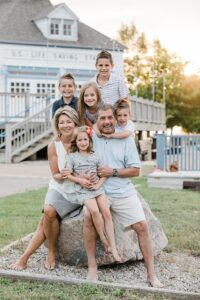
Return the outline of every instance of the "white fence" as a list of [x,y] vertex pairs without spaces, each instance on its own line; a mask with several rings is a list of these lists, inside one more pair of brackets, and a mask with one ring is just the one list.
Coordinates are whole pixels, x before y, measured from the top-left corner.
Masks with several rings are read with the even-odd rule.
[[31,94],[28,92],[26,93],[0,93],[0,124],[2,127],[4,123],[11,122],[16,122],[23,121],[24,119],[33,115],[45,108],[50,102],[50,100],[47,94]]
[[[23,94],[7,93],[0,93],[0,127],[3,127],[3,123],[11,122],[16,122],[23,121],[24,119],[33,115],[45,108],[50,102],[50,99],[47,94],[31,94],[28,92]],[[165,130],[165,108],[164,104],[159,103],[151,101],[141,98],[131,97],[130,100],[131,100],[132,120],[134,121],[136,130],[155,130]]]
[[131,109],[132,119],[135,124],[135,130],[157,131],[166,129],[166,127],[165,122],[166,124],[165,115],[165,106],[164,104],[148,100],[141,98],[131,97]]
[[159,134],[156,136],[157,142],[157,166],[161,169],[168,170],[170,165],[173,163],[176,163],[180,171],[200,171],[200,135],[171,135]]

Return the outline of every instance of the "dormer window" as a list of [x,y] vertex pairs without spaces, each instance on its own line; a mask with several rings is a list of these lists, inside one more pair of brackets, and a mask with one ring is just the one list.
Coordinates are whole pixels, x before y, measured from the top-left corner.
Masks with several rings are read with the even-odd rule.
[[78,39],[78,19],[76,15],[64,4],[61,4],[54,7],[50,13],[46,15],[44,10],[41,17],[37,19],[33,20],[42,33],[47,39],[56,40],[68,41],[72,41],[76,42]]
[[51,20],[50,29],[50,33],[53,35],[59,35],[60,33],[60,21],[58,20]]
[[56,36],[60,36],[58,37],[62,38],[62,36],[67,37],[71,37],[73,33],[73,27],[72,29],[73,24],[73,21],[69,20],[59,19],[61,20],[55,19],[51,19],[50,26],[50,34]]
[[63,35],[66,36],[71,36],[72,34],[72,24],[66,21],[64,21],[63,28]]

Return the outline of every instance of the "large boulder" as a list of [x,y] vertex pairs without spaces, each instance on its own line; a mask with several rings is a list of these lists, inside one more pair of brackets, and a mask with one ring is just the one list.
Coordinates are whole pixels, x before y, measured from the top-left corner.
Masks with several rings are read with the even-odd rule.
[[[59,260],[68,264],[73,265],[87,265],[87,258],[84,245],[83,236],[83,211],[76,211],[66,218],[61,222],[60,233],[58,241],[58,256]],[[135,232],[131,229],[123,230],[121,226],[114,217],[113,219],[115,232],[115,236],[117,247],[119,254],[124,262],[131,260],[141,260],[143,257],[139,247],[137,236]],[[145,214],[147,222],[149,226],[151,236],[153,243],[153,247],[154,255],[159,254],[163,248],[167,245],[167,239],[163,230],[161,224],[158,219],[154,216],[150,209],[149,205],[145,202],[141,195],[138,194],[142,204]],[[113,264],[114,260],[111,254],[105,253],[104,249],[101,244],[99,240],[97,240],[96,251],[96,256],[98,265]]]

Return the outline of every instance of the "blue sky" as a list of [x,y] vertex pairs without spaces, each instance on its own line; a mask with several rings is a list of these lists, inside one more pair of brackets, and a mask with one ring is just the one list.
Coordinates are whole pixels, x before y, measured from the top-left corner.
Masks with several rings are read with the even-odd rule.
[[51,0],[52,4],[64,3],[68,5],[79,18],[83,22],[112,38],[115,38],[122,23],[129,24],[133,21],[140,32],[144,31],[149,41],[158,37],[164,47],[166,47],[170,52],[176,52],[178,56],[180,56],[186,60],[191,61],[190,69],[193,70],[195,68],[200,67],[200,43],[199,39],[200,25],[200,0],[125,0],[121,1],[111,0],[103,0],[99,1],[89,0]]

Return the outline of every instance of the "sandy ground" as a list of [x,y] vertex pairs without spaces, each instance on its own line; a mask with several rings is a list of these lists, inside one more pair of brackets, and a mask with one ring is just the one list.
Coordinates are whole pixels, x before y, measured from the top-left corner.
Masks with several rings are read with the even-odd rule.
[[47,187],[49,180],[51,176],[48,161],[27,161],[17,164],[0,164],[0,197],[6,196],[12,194],[24,192],[43,187]]

